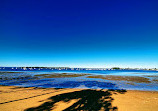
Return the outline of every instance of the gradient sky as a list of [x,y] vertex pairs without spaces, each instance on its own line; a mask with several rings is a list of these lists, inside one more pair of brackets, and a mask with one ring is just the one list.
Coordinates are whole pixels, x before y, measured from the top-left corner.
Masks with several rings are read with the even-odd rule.
[[57,66],[80,67],[115,67],[113,66],[125,67],[158,68],[158,0],[1,0],[0,5],[0,66]]

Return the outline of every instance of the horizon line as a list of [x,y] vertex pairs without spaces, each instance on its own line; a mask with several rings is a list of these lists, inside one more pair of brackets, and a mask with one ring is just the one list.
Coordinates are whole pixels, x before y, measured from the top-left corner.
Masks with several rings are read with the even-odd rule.
[[99,68],[103,69],[106,68],[104,69],[115,68],[119,68],[124,69],[122,68],[129,69],[127,68],[134,69],[158,69],[157,67],[148,68],[144,67],[144,68],[137,67],[131,68],[133,67],[121,67],[117,66],[111,67],[74,67],[60,66],[0,66],[1,67],[41,67],[45,68],[43,67],[54,68],[87,68],[88,69],[89,68],[94,69],[98,69]]

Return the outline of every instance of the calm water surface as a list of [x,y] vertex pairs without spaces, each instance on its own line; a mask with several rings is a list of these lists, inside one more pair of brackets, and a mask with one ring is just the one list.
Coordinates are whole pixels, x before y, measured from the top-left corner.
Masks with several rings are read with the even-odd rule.
[[[0,71],[0,85],[18,86],[27,87],[36,87],[55,88],[80,88],[105,89],[118,89],[137,90],[147,90],[158,91],[158,71],[152,71],[132,70],[106,70],[102,71],[94,70],[84,70],[76,71],[68,70],[52,71],[48,70],[36,71],[11,71],[8,70],[4,71]],[[94,76],[96,75],[100,75],[107,76],[105,75],[118,76],[122,76],[126,77],[127,76],[132,76],[150,78],[148,79],[152,82],[148,83],[138,83],[130,81],[114,80],[107,80],[99,78],[88,78],[86,77],[90,75],[85,75],[78,77],[50,78],[38,78],[34,75],[47,74],[53,74],[57,75],[58,74],[63,74],[61,73],[74,74],[90,74]]]

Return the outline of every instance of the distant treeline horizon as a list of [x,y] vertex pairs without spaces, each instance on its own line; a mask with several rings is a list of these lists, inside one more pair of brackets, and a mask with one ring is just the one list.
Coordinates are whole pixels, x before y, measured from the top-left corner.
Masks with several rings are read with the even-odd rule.
[[78,69],[82,70],[87,69],[110,69],[117,70],[126,69],[126,70],[130,69],[128,70],[133,69],[137,69],[150,70],[157,70],[158,68],[128,68],[130,67],[126,68],[117,67],[105,68],[80,68],[74,67],[76,68],[68,67],[45,67],[41,66],[43,67],[37,66],[33,67],[29,66],[23,67],[25,66],[19,67],[20,66],[16,67],[15,66],[13,67],[2,67],[1,65],[0,69],[33,69],[31,68],[36,69],[62,69],[60,70],[67,69],[71,69],[75,70]]

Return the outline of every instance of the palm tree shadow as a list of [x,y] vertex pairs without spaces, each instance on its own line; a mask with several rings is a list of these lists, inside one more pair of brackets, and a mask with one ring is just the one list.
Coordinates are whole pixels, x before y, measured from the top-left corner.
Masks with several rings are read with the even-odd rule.
[[127,91],[125,90],[106,90],[108,91],[98,90],[87,89],[85,90],[77,91],[69,93],[60,94],[55,96],[53,96],[49,98],[49,102],[46,102],[41,105],[40,106],[27,109],[24,111],[49,111],[54,109],[56,103],[60,101],[68,102],[73,99],[79,99],[78,101],[69,107],[64,110],[65,111],[70,111],[74,110],[78,111],[82,110],[83,111],[96,111],[100,110],[107,111],[117,111],[118,108],[112,106],[112,101],[114,100],[111,96],[112,94],[119,93],[123,94]]

